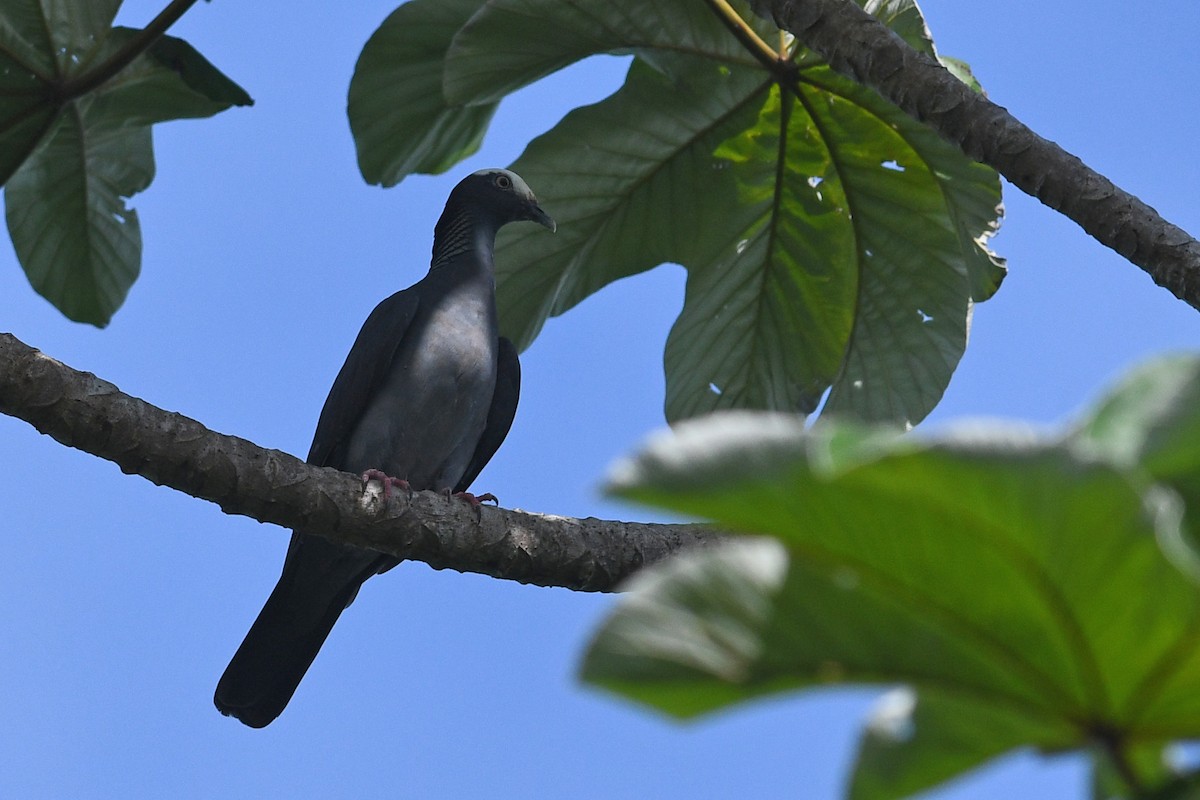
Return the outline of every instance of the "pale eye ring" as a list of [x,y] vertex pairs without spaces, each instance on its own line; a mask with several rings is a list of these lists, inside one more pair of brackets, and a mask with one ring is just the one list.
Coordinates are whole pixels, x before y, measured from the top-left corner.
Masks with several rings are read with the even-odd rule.
[[509,189],[512,187],[512,183],[508,176],[504,175],[498,175],[496,178],[496,185],[503,189]]

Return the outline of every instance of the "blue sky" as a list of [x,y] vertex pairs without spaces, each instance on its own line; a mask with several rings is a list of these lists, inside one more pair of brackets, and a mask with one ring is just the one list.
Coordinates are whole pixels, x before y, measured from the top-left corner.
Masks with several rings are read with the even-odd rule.
[[[0,416],[0,449],[7,467],[0,489],[0,696],[8,721],[0,735],[0,797],[493,797],[836,798],[873,690],[795,694],[682,727],[577,685],[573,676],[580,650],[614,598],[527,587],[410,564],[369,583],[339,624],[281,719],[258,732],[218,715],[210,703],[215,683],[277,577],[288,534],[120,472],[113,464],[64,448],[16,420]],[[620,84],[624,61],[597,58],[504,102],[482,152],[442,177],[414,177],[389,192],[362,183],[344,113],[346,89],[359,49],[395,2],[200,3],[174,28],[256,97],[256,107],[155,128],[158,178],[135,202],[145,235],[143,274],[108,330],[69,323],[30,290],[6,240],[0,247],[0,327],[70,364],[216,429],[303,456],[326,391],[365,315],[380,299],[424,274],[434,223],[450,187],[469,170],[512,162],[527,141],[575,105],[595,101]],[[1200,77],[1194,46],[1200,7],[1190,2],[1076,4],[1060,0],[926,0],[922,5],[942,52],[968,60],[995,100],[1193,233],[1200,232],[1194,91]],[[1048,424],[1068,417],[1121,371],[1153,353],[1196,347],[1200,316],[1051,210],[1006,186],[1007,218],[994,246],[1009,259],[1010,275],[996,298],[977,307],[968,352],[930,426],[968,416],[1015,417]],[[668,266],[614,285],[549,325],[523,359],[523,395],[514,431],[476,485],[511,507],[580,516],[650,519],[653,515],[601,499],[597,488],[608,466],[662,424],[662,345],[682,302],[684,271]],[[933,795],[941,800],[1083,797],[1085,773],[1081,760],[1019,754]],[[141,26],[163,3],[129,0],[119,21]]]

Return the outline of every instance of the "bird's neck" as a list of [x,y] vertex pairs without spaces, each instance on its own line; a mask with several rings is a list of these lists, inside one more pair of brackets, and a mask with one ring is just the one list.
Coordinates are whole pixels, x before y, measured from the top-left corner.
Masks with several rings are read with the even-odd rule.
[[443,213],[435,228],[430,271],[442,269],[452,265],[472,265],[476,268],[483,268],[490,274],[492,269],[494,244],[498,226],[491,220],[477,214],[466,208],[448,208]]

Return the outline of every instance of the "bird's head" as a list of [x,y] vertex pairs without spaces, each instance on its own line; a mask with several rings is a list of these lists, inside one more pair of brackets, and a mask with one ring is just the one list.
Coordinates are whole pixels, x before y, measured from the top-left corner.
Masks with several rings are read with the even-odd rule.
[[463,199],[469,198],[495,214],[499,225],[522,220],[534,221],[554,231],[557,224],[540,206],[533,192],[522,178],[510,170],[499,168],[491,168],[475,172],[463,179],[453,191],[451,196],[461,195]]

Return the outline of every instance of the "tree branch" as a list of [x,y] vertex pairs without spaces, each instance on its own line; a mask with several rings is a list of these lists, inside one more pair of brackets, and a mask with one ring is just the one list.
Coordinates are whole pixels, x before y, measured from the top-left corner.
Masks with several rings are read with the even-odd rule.
[[193,419],[157,408],[88,373],[77,371],[27,346],[10,334],[0,332],[0,412],[22,419],[60,442],[116,463],[123,471],[219,505],[228,514],[238,514],[427,563],[434,568],[473,572],[526,583],[588,591],[610,591],[629,574],[682,548],[713,540],[718,534],[694,525],[649,524],[572,518],[489,507],[473,510],[469,505],[433,492],[416,492],[410,499],[398,492],[385,504],[375,482],[365,493],[358,477],[329,468],[314,467],[284,452],[264,449],[249,441],[211,431]]
[[1080,159],[1033,132],[1004,109],[966,86],[932,58],[918,52],[851,0],[750,0],[755,13],[771,19],[825,59],[832,68],[873,89],[919,121],[924,122],[972,158],[995,168],[1017,187],[1076,222],[1090,235],[1144,270],[1158,284],[1200,310],[1200,243],[1180,228],[1166,221],[1152,208],[1085,165]]

